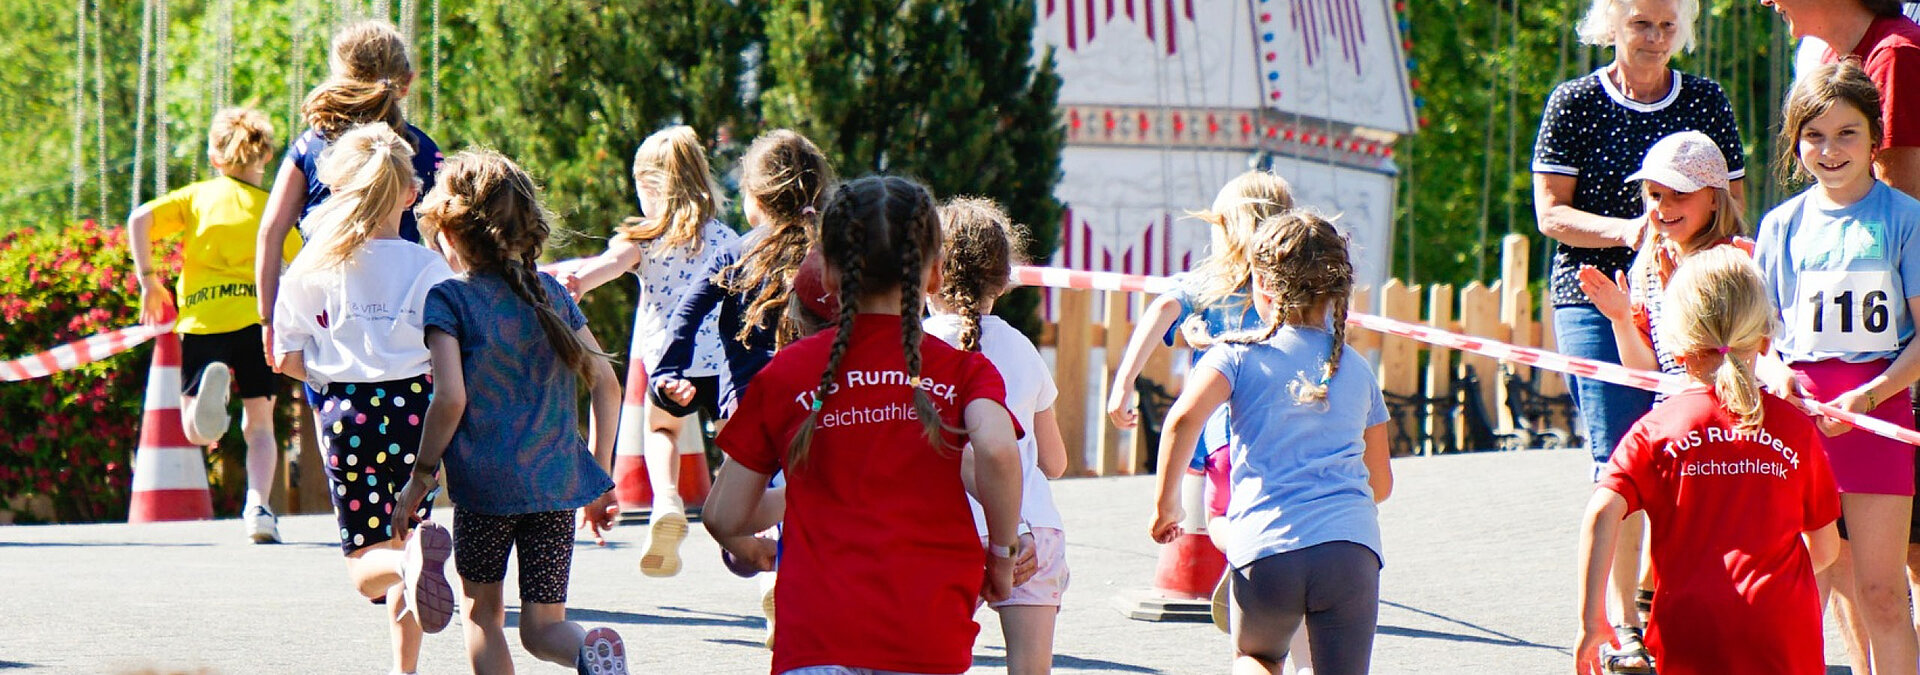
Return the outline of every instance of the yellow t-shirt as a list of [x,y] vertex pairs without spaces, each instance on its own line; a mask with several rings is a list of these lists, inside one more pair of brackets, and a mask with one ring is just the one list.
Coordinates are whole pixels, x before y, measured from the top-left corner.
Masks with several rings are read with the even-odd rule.
[[[179,188],[151,203],[152,233],[154,240],[179,232],[184,233],[182,243],[183,264],[175,297],[179,312],[175,331],[187,334],[217,334],[239,330],[260,321],[256,300],[255,267],[256,238],[268,195],[267,191],[230,177],[220,177]],[[299,236],[290,234],[283,249],[284,261],[291,261],[300,248]]]

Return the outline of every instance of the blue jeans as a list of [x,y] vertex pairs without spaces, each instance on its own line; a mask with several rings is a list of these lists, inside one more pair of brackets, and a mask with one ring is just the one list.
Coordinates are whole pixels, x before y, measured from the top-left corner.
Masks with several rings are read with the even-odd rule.
[[[1587,445],[1594,462],[1596,479],[1615,448],[1631,426],[1651,408],[1653,396],[1651,392],[1568,375],[1570,392],[1581,420]],[[1556,306],[1553,317],[1556,342],[1561,352],[1573,356],[1618,364],[1620,360],[1610,321],[1592,305]]]

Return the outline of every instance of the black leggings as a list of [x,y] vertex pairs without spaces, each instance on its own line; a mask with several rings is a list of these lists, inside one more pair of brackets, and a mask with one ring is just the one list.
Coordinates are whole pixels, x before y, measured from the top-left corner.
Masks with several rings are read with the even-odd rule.
[[1352,542],[1336,541],[1262,558],[1232,571],[1231,589],[1232,607],[1230,624],[1237,653],[1277,664],[1286,658],[1291,640],[1304,621],[1308,629],[1314,675],[1367,674],[1378,617],[1380,560],[1370,548]]

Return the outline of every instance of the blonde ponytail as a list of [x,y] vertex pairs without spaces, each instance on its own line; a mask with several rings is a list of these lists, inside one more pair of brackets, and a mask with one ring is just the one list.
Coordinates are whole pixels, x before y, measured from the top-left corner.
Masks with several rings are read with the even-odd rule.
[[1779,330],[1767,286],[1749,257],[1737,248],[1722,246],[1695,253],[1677,270],[1666,289],[1661,321],[1657,327],[1661,341],[1674,353],[1699,366],[1711,369],[1714,391],[1722,406],[1736,418],[1739,429],[1756,430],[1763,424],[1763,395],[1750,363],[1768,339]]
[[412,168],[413,149],[386,125],[370,124],[352,128],[323,153],[319,162],[319,179],[333,191],[331,197],[308,215],[310,230],[318,233],[322,252],[311,264],[317,267],[335,267],[348,261],[384,223],[385,218],[406,203],[420,186]]

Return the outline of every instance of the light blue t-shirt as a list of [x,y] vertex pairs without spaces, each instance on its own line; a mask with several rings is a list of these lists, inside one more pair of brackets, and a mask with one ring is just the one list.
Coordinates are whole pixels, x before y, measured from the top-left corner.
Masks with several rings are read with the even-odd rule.
[[1877,181],[1864,199],[1843,208],[1829,208],[1809,190],[1782,203],[1765,216],[1757,233],[1754,259],[1772,292],[1784,326],[1773,346],[1788,363],[1835,359],[1855,363],[1895,358],[1914,333],[1914,322],[1908,311],[1907,298],[1920,294],[1920,201]]
[[[1265,325],[1252,301],[1249,286],[1243,285],[1234,293],[1206,306],[1200,304],[1205,278],[1191,272],[1174,275],[1175,287],[1169,293],[1178,303],[1181,311],[1162,339],[1164,343],[1171,346],[1176,334],[1190,317],[1198,317],[1210,335],[1216,340],[1224,336],[1260,328]],[[1190,468],[1203,471],[1209,454],[1230,444],[1227,410],[1223,407],[1211,417],[1201,436]],[[1189,366],[1197,364],[1205,353],[1203,349],[1193,349],[1189,357]]]
[[1363,544],[1383,558],[1378,514],[1363,458],[1365,429],[1388,421],[1388,412],[1369,363],[1352,349],[1344,350],[1337,374],[1330,383],[1326,405],[1296,403],[1288,388],[1297,379],[1318,383],[1333,342],[1329,331],[1285,325],[1267,342],[1255,344],[1222,343],[1209,350],[1197,366],[1223,373],[1233,390],[1229,399],[1232,461],[1228,559],[1237,568],[1261,558],[1339,540]]
[[[568,510],[584,506],[615,486],[595,460],[581,435],[577,418],[578,377],[561,360],[542,328],[534,307],[514,293],[503,278],[489,274],[469,274],[440,282],[429,291],[425,306],[425,325],[446,332],[459,342],[467,405],[443,458],[451,499],[463,510],[499,516]],[[537,274],[547,300],[569,328],[576,330],[585,325],[584,317],[567,291],[551,275]]]

